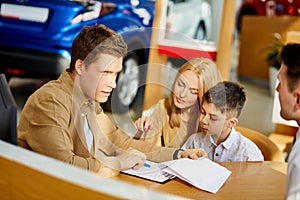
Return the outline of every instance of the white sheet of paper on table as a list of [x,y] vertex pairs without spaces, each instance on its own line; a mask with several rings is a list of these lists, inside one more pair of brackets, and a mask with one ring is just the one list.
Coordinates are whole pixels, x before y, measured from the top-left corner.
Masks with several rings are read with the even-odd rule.
[[216,193],[221,187],[225,182],[231,173],[228,169],[210,160],[205,158],[201,158],[197,160],[193,160],[184,158],[182,159],[166,162],[160,164],[159,167],[163,168],[162,171],[172,174],[185,181],[193,185],[198,188],[212,193]]
[[181,159],[165,162],[161,163],[157,163],[149,161],[145,162],[151,166],[147,167],[144,166],[136,170],[130,169],[121,172],[139,177],[157,182],[162,183],[175,177],[175,176],[185,181],[198,188],[212,193],[216,193],[222,186],[230,175],[231,173],[228,169],[206,158],[201,158],[197,160],[193,160],[185,158]]

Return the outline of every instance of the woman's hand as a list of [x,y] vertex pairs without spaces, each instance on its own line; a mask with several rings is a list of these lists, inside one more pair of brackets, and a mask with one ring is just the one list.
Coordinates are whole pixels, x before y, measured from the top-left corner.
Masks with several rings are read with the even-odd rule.
[[151,130],[153,128],[152,121],[151,117],[142,116],[141,118],[140,116],[140,118],[136,120],[134,124],[136,129],[137,129],[139,133],[146,133],[149,129]]

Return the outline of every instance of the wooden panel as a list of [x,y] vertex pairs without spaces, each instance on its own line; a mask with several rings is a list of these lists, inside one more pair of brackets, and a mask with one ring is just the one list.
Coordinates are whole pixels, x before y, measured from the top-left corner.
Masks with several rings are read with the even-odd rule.
[[260,79],[263,80],[269,80],[269,67],[265,61],[265,54],[262,50],[269,46],[273,43],[277,41],[273,34],[278,32],[281,36],[281,42],[286,41],[286,33],[289,31],[300,31],[300,17],[282,16],[273,17],[253,16],[245,16],[243,20],[240,38],[240,52],[238,72],[239,74],[247,77]]
[[161,28],[161,21],[164,16],[167,4],[167,0],[155,1],[155,15],[153,25],[150,48],[149,55],[148,67],[147,72],[147,78],[145,87],[144,102],[143,110],[149,109],[152,105],[156,104],[158,100],[164,97],[164,87],[160,83],[164,83],[164,77],[160,69],[167,63],[167,56],[158,53],[159,28]]
[[234,33],[233,35],[234,30],[235,18],[235,12],[231,12],[236,9],[235,8],[236,0],[224,0],[222,16],[221,28],[220,29],[219,41],[217,51],[216,64],[224,80],[229,80],[230,75],[231,55],[231,47],[233,43]]
[[272,133],[268,136],[270,140],[271,140],[277,145],[281,152],[285,152],[287,153],[293,141],[294,137],[289,135],[280,134],[274,133]]
[[286,39],[285,43],[293,42],[294,43],[300,43],[300,32],[298,31],[289,31],[289,33],[288,31],[286,35]]
[[297,127],[287,125],[283,124],[275,124],[275,127],[273,132],[276,133],[286,135],[295,136],[297,133],[299,128]]
[[138,187],[122,182],[100,177],[97,173],[91,172],[43,155],[32,152],[0,140],[0,164],[1,168],[0,173],[0,200],[23,199],[28,200],[35,199],[48,200],[79,199],[77,200],[86,199],[90,200],[97,199],[168,199],[181,200],[182,198],[171,195],[167,195],[152,191],[148,188]]
[[4,158],[0,157],[0,164],[1,168],[0,173],[0,189],[1,199],[33,199],[58,200],[71,199],[75,200],[90,199],[88,200],[97,199],[117,199],[117,198],[87,189],[74,184],[69,183],[59,179],[45,174],[33,169],[27,167],[15,162],[8,160]]

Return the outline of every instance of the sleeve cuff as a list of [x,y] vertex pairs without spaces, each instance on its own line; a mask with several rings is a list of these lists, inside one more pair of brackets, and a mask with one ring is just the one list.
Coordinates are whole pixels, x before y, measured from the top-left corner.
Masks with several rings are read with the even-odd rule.
[[179,159],[178,158],[178,153],[181,151],[185,151],[182,149],[179,149],[175,150],[175,151],[173,155],[173,160]]

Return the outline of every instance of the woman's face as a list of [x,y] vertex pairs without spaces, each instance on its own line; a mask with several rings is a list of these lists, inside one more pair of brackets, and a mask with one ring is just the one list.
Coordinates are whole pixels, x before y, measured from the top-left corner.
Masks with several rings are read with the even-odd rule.
[[173,100],[176,107],[180,109],[184,109],[188,108],[192,106],[197,102],[199,90],[199,78],[195,73],[190,70],[188,70],[184,72],[175,80],[173,91],[174,95],[173,96]]

